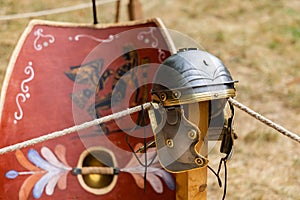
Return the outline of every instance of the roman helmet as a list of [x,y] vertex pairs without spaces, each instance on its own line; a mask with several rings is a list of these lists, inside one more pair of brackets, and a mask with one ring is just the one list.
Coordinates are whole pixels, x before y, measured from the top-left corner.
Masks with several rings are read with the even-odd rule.
[[[223,111],[227,102],[227,98],[236,96],[236,91],[234,85],[236,81],[233,80],[230,73],[223,63],[216,57],[206,51],[195,49],[183,49],[166,59],[159,67],[154,78],[151,93],[154,107],[148,111],[152,127],[155,134],[155,140],[158,152],[158,156],[161,163],[166,170],[173,172],[180,172],[206,166],[208,162],[207,158],[199,153],[195,147],[201,137],[201,133],[197,125],[191,122],[185,114],[185,106],[191,104],[204,101],[209,101],[209,122],[210,132],[216,128],[221,127],[219,134],[217,134],[217,139],[224,137],[230,128],[230,138],[232,138],[232,128],[231,126],[233,114],[233,107],[229,107],[232,109],[232,114],[227,119]],[[228,145],[221,145],[228,148]],[[224,153],[232,150],[228,149]]]

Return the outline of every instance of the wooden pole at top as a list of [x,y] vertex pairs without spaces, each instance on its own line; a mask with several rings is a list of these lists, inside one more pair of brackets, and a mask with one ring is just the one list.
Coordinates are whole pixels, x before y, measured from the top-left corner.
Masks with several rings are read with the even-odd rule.
[[118,23],[119,21],[120,16],[121,4],[121,0],[117,0],[116,5],[116,12],[115,19],[115,23]]
[[[176,174],[176,200],[207,200],[207,167],[197,169],[186,172]],[[207,155],[208,147],[207,141],[205,136],[206,136],[208,129],[209,105],[209,101],[204,101],[206,102],[201,102],[188,105],[188,112],[189,114],[188,119],[192,122],[197,125],[201,132],[201,137],[198,146],[198,152],[201,146],[201,155]]]
[[129,16],[129,20],[135,20],[142,19],[143,17],[142,5],[141,4],[139,1],[140,0],[129,0],[128,9]]

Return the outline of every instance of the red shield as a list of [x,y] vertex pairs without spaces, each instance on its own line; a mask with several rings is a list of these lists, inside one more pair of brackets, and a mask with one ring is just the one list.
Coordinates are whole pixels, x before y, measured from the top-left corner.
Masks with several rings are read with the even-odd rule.
[[[141,104],[150,100],[149,92],[156,67],[166,58],[170,55],[172,45],[167,34],[159,20],[154,19],[141,22],[132,22],[125,24],[91,26],[48,22],[35,20],[31,22],[22,36],[14,52],[9,65],[1,96],[1,135],[0,146],[3,147],[27,140],[110,114]],[[125,199],[170,199],[175,198],[174,181],[171,176],[161,169],[155,172],[148,171],[145,191],[143,187],[143,169],[133,155],[130,147],[134,148],[142,142],[152,140],[152,133],[144,112],[140,112],[133,115],[109,122],[75,133],[9,153],[0,156],[1,165],[0,172],[0,199]],[[119,175],[99,175],[75,176],[71,174],[72,167],[99,166],[117,167],[123,170]],[[139,173],[130,171],[129,167],[140,169]],[[153,152],[149,152],[147,157],[155,159]],[[144,155],[137,155],[144,162]]]

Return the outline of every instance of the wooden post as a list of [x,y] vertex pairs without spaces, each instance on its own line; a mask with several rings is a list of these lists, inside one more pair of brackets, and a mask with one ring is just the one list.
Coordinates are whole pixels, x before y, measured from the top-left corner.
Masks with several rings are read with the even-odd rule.
[[[176,174],[176,200],[207,200],[207,166],[202,168],[193,170],[186,172]],[[188,112],[189,114],[188,119],[192,122],[198,126],[201,132],[201,136],[200,141],[198,147],[198,152],[201,146],[201,155],[207,155],[207,151],[208,147],[206,138],[204,141],[204,139],[207,133],[208,128],[209,106],[209,101],[204,101],[206,102],[201,102],[188,105]]]
[[143,17],[142,6],[140,2],[138,1],[140,0],[130,0],[128,6],[129,20],[133,20],[142,19]]
[[120,15],[121,5],[120,7],[121,3],[121,0],[117,0],[116,5],[116,12],[115,19],[115,23],[118,23],[119,21]]

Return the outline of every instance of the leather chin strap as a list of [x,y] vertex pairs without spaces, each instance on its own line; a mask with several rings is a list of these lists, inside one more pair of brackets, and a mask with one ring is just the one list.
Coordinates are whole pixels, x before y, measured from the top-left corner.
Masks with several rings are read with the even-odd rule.
[[158,105],[157,104],[156,108],[149,109],[149,115],[151,122],[151,124],[155,134],[155,140],[157,148],[158,156],[161,164],[166,170],[174,173],[186,171],[205,166],[208,164],[208,160],[203,156],[196,151],[196,145],[199,141],[200,135],[201,133],[197,126],[192,123],[185,118],[183,109],[181,106],[177,106],[165,108]]
[[233,124],[234,112],[234,108],[232,104],[230,103],[229,103],[231,114],[231,116],[226,119],[225,118],[225,123],[222,132],[222,136],[223,134],[220,150],[221,153],[225,153],[226,154],[226,158],[230,159],[233,149],[234,139],[237,139],[237,137],[235,133],[234,134]]

